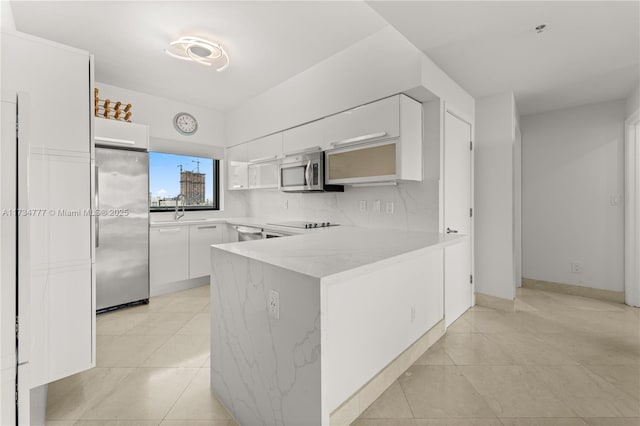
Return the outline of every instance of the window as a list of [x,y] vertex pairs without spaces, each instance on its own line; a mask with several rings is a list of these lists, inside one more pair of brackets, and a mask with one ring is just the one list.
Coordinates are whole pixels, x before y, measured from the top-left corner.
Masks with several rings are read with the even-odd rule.
[[219,210],[219,160],[208,158],[180,155],[158,152],[149,152],[149,176],[150,198],[149,203],[151,212],[167,211],[175,209],[176,199],[181,193],[184,197],[180,203],[184,202],[185,210]]

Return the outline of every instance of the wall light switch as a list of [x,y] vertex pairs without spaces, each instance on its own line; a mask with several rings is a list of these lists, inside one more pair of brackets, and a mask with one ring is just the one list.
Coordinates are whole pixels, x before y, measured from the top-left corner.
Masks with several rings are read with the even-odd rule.
[[386,213],[389,214],[393,214],[394,212],[394,202],[386,202]]
[[373,206],[372,208],[373,212],[377,212],[377,213],[381,212],[381,201],[379,200],[374,200],[373,202]]
[[571,272],[574,273],[582,273],[583,269],[582,264],[581,262],[571,262]]
[[359,208],[360,212],[366,212],[367,208],[367,201],[365,200],[360,200],[359,203]]

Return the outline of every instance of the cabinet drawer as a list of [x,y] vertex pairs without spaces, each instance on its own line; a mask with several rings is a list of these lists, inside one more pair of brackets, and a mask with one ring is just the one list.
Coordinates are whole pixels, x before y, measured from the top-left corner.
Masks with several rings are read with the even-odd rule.
[[101,118],[95,118],[95,144],[122,147],[137,148],[147,150],[149,145],[148,136],[148,126],[145,125],[114,120]]
[[324,144],[334,148],[350,143],[370,141],[398,137],[400,133],[399,116],[400,111],[399,104],[399,95],[384,99],[349,110],[326,118],[326,127]]

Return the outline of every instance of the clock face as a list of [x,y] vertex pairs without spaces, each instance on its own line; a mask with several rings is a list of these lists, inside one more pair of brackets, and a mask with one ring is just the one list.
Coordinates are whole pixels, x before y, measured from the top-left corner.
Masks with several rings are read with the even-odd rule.
[[174,118],[174,126],[178,132],[184,135],[190,135],[194,134],[197,130],[197,122],[195,118],[191,115],[187,113],[178,113]]

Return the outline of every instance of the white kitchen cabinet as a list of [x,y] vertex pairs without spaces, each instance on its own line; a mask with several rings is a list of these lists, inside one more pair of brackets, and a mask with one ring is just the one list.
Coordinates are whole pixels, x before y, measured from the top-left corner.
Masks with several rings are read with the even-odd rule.
[[33,388],[95,366],[95,282],[93,276],[93,237],[91,217],[85,213],[92,207],[92,111],[93,105],[91,56],[86,52],[17,32],[2,32],[2,88],[24,94],[19,101],[18,162],[18,209],[39,213],[18,218],[19,270],[18,285],[22,294],[20,312],[20,362],[29,364],[29,374],[17,385],[25,386],[25,378]]
[[263,137],[247,142],[248,158],[248,163],[258,163],[268,161],[273,161],[279,159],[282,155],[283,133],[279,132],[274,134]]
[[402,180],[410,180],[419,181],[423,180],[422,155],[422,105],[404,95],[397,95],[325,119],[332,124],[327,125],[330,143],[334,147],[326,152],[325,181],[329,184],[361,184]]
[[327,149],[331,146],[325,140],[326,138],[325,133],[326,119],[321,119],[284,131],[283,134],[283,153],[285,156],[305,151],[318,151]]
[[283,133],[280,132],[275,134],[253,140],[247,143],[248,155],[248,188],[254,189],[263,188],[278,188],[278,163],[282,155]]
[[155,227],[150,228],[150,284],[151,296],[162,293],[161,287],[166,284],[189,279],[189,268],[190,264],[189,255],[189,226],[185,225],[175,225],[177,226]]
[[351,143],[378,140],[398,137],[400,133],[400,97],[405,95],[396,95],[391,97],[380,100],[327,117],[325,121],[324,144],[333,147],[337,147]]
[[220,244],[224,242],[223,228],[227,224],[208,224],[194,224],[189,226],[189,279],[210,275],[210,246],[213,244]]
[[102,118],[95,118],[95,138],[96,144],[118,147],[141,149],[147,150],[149,146],[148,126],[140,124]]
[[251,189],[255,189],[278,188],[278,163],[272,162],[260,162],[262,163],[249,164],[248,169],[248,187]]
[[227,167],[227,188],[230,190],[240,190],[248,188],[248,143],[244,143],[227,148],[225,156]]

